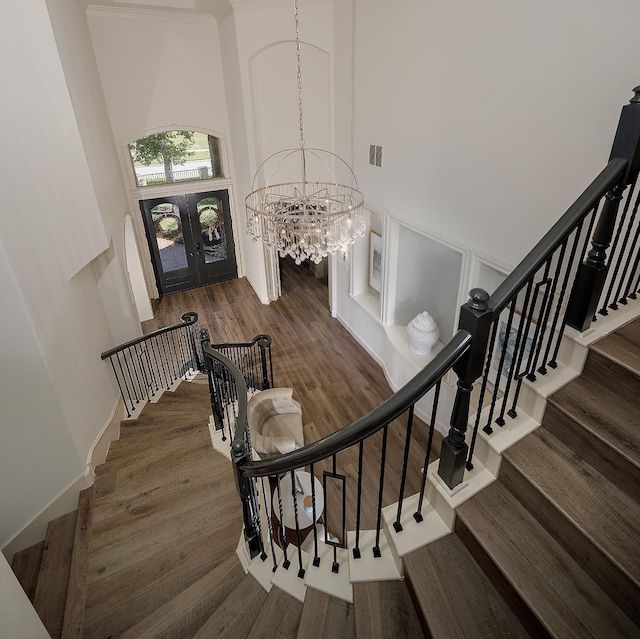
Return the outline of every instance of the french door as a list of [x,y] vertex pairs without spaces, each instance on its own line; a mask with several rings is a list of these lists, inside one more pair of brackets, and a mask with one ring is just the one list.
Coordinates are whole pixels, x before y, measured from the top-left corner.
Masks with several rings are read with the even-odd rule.
[[215,283],[238,277],[228,195],[226,190],[215,191],[140,200],[140,205],[153,262],[157,285],[161,295]]

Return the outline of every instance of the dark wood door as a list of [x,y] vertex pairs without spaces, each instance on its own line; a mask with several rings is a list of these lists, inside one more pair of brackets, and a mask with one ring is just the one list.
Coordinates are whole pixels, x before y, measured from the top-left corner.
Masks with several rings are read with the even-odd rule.
[[140,206],[144,221],[158,287],[161,295],[235,278],[237,277],[237,267],[235,259],[235,248],[229,206],[228,191],[216,191],[154,198],[140,201]]

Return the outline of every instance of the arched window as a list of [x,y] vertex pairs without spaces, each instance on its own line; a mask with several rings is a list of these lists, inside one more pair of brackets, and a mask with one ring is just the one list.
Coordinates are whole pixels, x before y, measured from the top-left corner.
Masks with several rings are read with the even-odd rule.
[[219,138],[202,132],[195,131],[173,130],[148,135],[128,144],[137,183],[139,187],[171,183],[224,177]]

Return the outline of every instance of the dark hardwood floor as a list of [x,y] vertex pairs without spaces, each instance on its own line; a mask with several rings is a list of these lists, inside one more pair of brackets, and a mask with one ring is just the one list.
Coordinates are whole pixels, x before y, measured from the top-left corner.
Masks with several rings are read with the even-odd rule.
[[[273,339],[274,378],[277,386],[292,388],[303,409],[306,444],[316,441],[336,431],[367,413],[393,394],[382,370],[339,322],[330,316],[326,283],[316,279],[304,264],[297,268],[291,259],[282,261],[282,297],[270,305],[262,305],[247,280],[238,279],[170,295],[154,302],[155,318],[143,325],[145,333],[176,322],[184,312],[198,312],[200,326],[210,329],[212,342],[246,342],[258,333],[269,333]],[[364,528],[375,528],[382,445],[382,431],[365,441],[362,506],[362,524]],[[398,500],[406,427],[406,415],[389,426],[388,435],[383,506]],[[347,477],[347,529],[355,529],[358,452],[357,447],[337,454],[337,471]],[[419,491],[428,430],[422,422],[415,419],[405,496]],[[313,468],[319,478],[323,470],[330,470],[331,459]],[[438,457],[441,437],[436,433],[432,458]]]

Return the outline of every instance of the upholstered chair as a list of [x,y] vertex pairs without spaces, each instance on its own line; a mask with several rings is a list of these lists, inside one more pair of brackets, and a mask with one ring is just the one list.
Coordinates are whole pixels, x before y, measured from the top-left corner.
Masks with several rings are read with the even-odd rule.
[[263,459],[290,452],[304,446],[304,439],[301,406],[292,397],[293,392],[292,388],[275,388],[262,391],[253,396],[248,402],[247,415],[253,450]]

